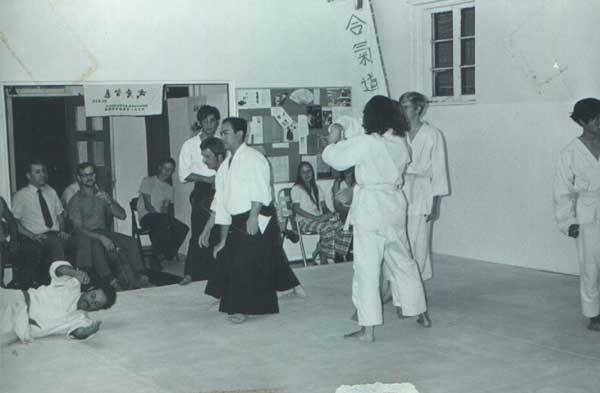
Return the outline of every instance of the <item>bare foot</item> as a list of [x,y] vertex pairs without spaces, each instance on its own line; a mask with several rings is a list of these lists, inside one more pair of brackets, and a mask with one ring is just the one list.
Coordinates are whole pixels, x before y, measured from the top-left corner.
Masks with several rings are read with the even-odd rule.
[[181,281],[180,280],[179,285],[183,285],[182,286],[190,284],[192,281],[192,277],[189,275],[185,275]]
[[246,321],[247,320],[247,316],[243,314],[232,314],[228,316],[229,323],[230,322],[234,324],[240,324]]
[[356,340],[364,342],[371,342],[371,343],[375,341],[374,332],[374,328],[375,327],[372,326],[368,327],[361,327],[361,329],[357,331],[346,334],[344,336],[345,339],[349,339]]
[[417,321],[417,323],[423,327],[428,328],[432,326],[432,323],[430,319],[427,311],[425,311],[425,312],[419,315]]
[[293,288],[293,292],[296,296],[300,298],[304,298],[308,296],[307,295],[306,292],[302,286],[303,285],[299,285]]

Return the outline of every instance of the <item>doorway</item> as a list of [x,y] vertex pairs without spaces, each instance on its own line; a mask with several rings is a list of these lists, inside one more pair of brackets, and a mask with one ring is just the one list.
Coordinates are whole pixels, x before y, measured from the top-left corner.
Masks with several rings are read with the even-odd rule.
[[39,97],[19,97],[19,87],[6,90],[14,93],[6,96],[6,100],[12,100],[12,126],[13,156],[11,162],[16,186],[13,193],[28,183],[25,175],[27,162],[36,157],[46,164],[48,172],[48,183],[60,196],[66,187],[74,181],[75,169],[80,162],[91,162],[97,166],[97,180],[100,188],[111,194],[113,189],[110,135],[110,122],[108,117],[86,117],[83,96]]

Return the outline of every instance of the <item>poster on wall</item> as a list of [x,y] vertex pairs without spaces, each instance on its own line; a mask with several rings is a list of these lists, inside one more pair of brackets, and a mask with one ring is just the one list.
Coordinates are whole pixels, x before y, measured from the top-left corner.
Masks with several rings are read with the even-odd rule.
[[[236,100],[238,104],[239,116],[247,120],[249,125],[247,141],[250,145],[262,145],[273,168],[275,182],[288,182],[294,180],[300,156],[310,157],[319,178],[330,178],[336,174],[321,158],[321,152],[327,144],[328,126],[342,115],[352,115],[352,88],[347,86],[333,87],[243,88],[236,90]],[[275,157],[291,155],[295,157],[288,162]]]
[[162,106],[163,84],[136,84],[102,85],[92,84],[94,85],[84,85],[84,92],[85,112],[87,117],[102,116],[137,116],[156,115],[162,113]]

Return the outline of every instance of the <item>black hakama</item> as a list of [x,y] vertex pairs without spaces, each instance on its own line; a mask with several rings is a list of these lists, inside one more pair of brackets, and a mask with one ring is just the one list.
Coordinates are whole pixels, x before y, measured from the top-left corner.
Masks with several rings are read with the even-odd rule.
[[215,275],[208,281],[205,293],[221,300],[219,311],[231,314],[239,313],[248,315],[277,313],[279,312],[276,292],[288,290],[298,286],[299,282],[291,268],[282,246],[282,240],[273,205],[262,208],[260,214],[271,217],[264,232],[251,236],[246,233],[246,224],[249,216],[249,212],[233,216],[226,244],[217,257]]

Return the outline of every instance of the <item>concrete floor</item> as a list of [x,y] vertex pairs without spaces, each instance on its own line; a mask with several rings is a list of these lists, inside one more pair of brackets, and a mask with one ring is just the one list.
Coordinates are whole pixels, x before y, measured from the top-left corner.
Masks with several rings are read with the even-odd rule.
[[600,393],[600,334],[586,330],[586,321],[580,314],[577,277],[542,272],[438,255],[435,259],[435,278],[427,284],[433,328],[424,329],[417,326],[414,319],[398,320],[391,306],[385,309],[386,324],[377,330],[377,342],[370,344],[344,341],[341,336],[355,327],[348,318],[353,310],[350,298],[351,263],[296,269],[309,295],[306,299],[291,298],[280,301],[281,315],[254,318],[242,325],[231,325],[211,304],[213,299],[203,295],[204,282],[185,287],[173,286],[121,293],[115,308],[96,314],[104,323],[99,334],[88,342],[68,341],[61,337],[39,340],[30,345],[15,344],[1,352],[0,391],[13,393],[46,392],[110,393],[115,392],[222,392],[226,391],[332,393],[342,384],[361,384],[379,381],[389,383],[410,382],[422,393],[585,393]]

